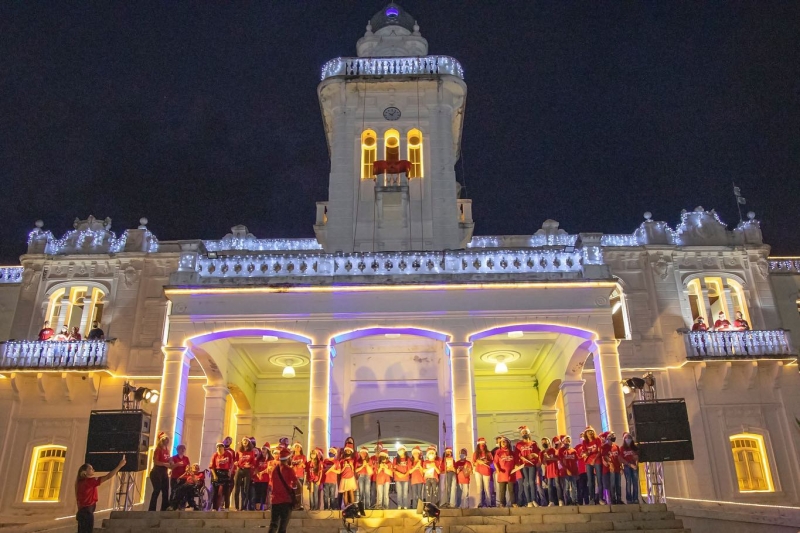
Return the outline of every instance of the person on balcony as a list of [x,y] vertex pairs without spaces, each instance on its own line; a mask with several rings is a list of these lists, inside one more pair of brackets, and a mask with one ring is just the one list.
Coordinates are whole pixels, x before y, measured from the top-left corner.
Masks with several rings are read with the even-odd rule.
[[87,335],[86,340],[91,341],[101,341],[105,340],[104,331],[99,327],[99,323],[95,320],[92,324],[92,328]]
[[700,331],[708,331],[708,328],[704,321],[704,317],[700,316],[696,318],[694,323],[691,329],[693,332]]
[[747,320],[745,320],[741,311],[737,311],[735,315],[736,317],[733,326],[735,330],[740,331],[748,331],[751,329]]
[[50,340],[53,336],[55,332],[51,327],[50,329],[49,321],[45,321],[41,330],[39,331],[37,339],[39,341],[46,341]]
[[61,331],[50,339],[54,340],[53,341],[61,342],[65,342],[69,340],[69,331],[67,326],[62,326]]
[[724,312],[720,311],[718,315],[718,319],[715,321],[713,330],[717,331],[728,331],[732,330],[731,323],[726,318]]
[[68,336],[68,341],[70,342],[74,342],[81,341],[82,337],[79,331],[79,327],[77,326],[73,326]]

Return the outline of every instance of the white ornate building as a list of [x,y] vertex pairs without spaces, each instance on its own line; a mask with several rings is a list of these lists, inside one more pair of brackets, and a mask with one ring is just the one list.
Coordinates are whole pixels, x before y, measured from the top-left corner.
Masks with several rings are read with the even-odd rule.
[[[470,200],[460,199],[453,166],[458,159],[467,86],[461,65],[452,57],[427,55],[427,44],[413,18],[392,3],[374,17],[357,45],[358,57],[333,59],[323,67],[318,93],[331,160],[329,199],[316,205],[315,239],[258,239],[240,225],[220,240],[158,241],[145,224],[116,236],[109,220],[76,220],[75,229],[58,239],[37,222],[19,266],[3,268],[0,282],[0,334],[5,339],[0,356],[0,468],[7,481],[0,485],[0,523],[69,515],[74,511],[71,481],[84,456],[90,409],[119,409],[124,381],[161,390],[156,426],[187,446],[189,457],[206,465],[217,441],[226,434],[272,442],[300,427],[306,447],[340,446],[349,434],[359,443],[375,443],[379,424],[384,443],[445,443],[472,450],[477,436],[516,435],[517,426],[528,424],[536,437],[567,433],[575,437],[588,424],[622,433],[629,428],[621,379],[654,372],[660,398],[686,398],[696,460],[665,464],[666,490],[669,497],[774,505],[800,505],[798,429],[800,390],[798,367],[800,260],[771,258],[754,215],[730,230],[714,212],[699,208],[683,212],[676,228],[649,215],[631,234],[569,233],[550,219],[530,235],[474,237]],[[92,320],[100,320],[109,342],[52,343],[34,341],[44,320],[88,331]],[[752,332],[687,333],[697,316],[714,317],[722,310],[730,318],[739,310],[751,322]],[[373,175],[374,161],[386,161],[389,168],[408,160],[407,173]],[[107,489],[99,507],[111,507],[112,497]]]

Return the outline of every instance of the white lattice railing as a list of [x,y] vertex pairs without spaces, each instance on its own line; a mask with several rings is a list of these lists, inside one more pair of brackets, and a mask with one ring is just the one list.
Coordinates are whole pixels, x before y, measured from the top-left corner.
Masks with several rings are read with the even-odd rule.
[[459,274],[567,273],[581,273],[584,263],[590,264],[584,255],[587,250],[579,249],[571,252],[548,250],[499,250],[483,251],[479,250],[434,252],[401,252],[338,254],[292,254],[245,256],[225,256],[212,259],[205,257],[198,258],[196,268],[201,277],[214,278],[344,277],[436,275]]
[[800,257],[786,257],[784,258],[770,258],[769,263],[769,269],[771,273],[800,273]]
[[337,76],[392,76],[415,75],[428,75],[443,74],[457,76],[463,79],[464,75],[462,65],[455,59],[448,56],[424,56],[422,57],[366,57],[362,58],[354,57],[341,57],[330,60],[322,67],[321,79]]
[[23,266],[14,266],[12,267],[0,267],[0,283],[17,283],[21,282],[23,270]]
[[0,369],[44,369],[102,369],[108,367],[107,354],[107,343],[103,341],[84,341],[70,342],[48,341],[9,341],[4,343],[0,360]]
[[688,358],[726,358],[730,357],[747,358],[790,356],[794,354],[789,333],[783,330],[756,330],[752,331],[745,331],[689,332],[683,335]]

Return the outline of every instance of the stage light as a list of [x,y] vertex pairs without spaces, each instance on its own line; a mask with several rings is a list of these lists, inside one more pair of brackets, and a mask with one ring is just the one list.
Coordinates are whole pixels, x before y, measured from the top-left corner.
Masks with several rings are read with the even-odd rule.
[[347,519],[354,520],[360,517],[360,510],[357,503],[352,503],[345,507],[342,511],[342,518],[343,520]]
[[430,502],[426,502],[423,508],[423,518],[427,518],[434,523],[439,519],[440,515],[440,509],[434,504]]
[[626,379],[621,381],[622,389],[624,394],[630,394],[634,390],[642,390],[646,383],[644,379],[635,377]]
[[497,359],[496,360],[495,373],[499,374],[503,374],[508,372],[508,370],[507,366],[504,361],[504,357],[500,355],[495,358]]
[[144,387],[140,387],[135,389],[134,394],[134,399],[139,402],[144,401],[148,403],[156,403],[159,398],[159,392],[155,390]]
[[622,381],[622,390],[625,395],[630,394],[632,390],[627,384],[625,381]]

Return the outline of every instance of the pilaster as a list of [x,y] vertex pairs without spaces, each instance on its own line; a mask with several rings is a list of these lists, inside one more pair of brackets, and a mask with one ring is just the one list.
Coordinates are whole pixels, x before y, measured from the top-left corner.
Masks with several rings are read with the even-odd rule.
[[317,447],[327,451],[330,441],[330,392],[331,364],[330,349],[328,345],[308,345],[310,356],[310,375],[309,410],[309,430],[307,450],[311,450]]
[[163,346],[162,350],[164,357],[164,365],[163,369],[157,421],[156,426],[156,435],[163,431],[170,437],[173,449],[182,442],[186,394],[187,388],[190,363],[193,357],[186,347],[175,347]]
[[474,392],[473,387],[471,356],[472,342],[449,342],[447,345],[450,355],[451,382],[452,394],[453,420],[453,447],[456,451],[462,448],[473,450],[476,437],[475,428]]
[[621,384],[621,375],[618,348],[618,341],[613,339],[604,339],[595,342],[594,363],[598,391],[600,412],[603,431],[612,430],[620,434],[628,429],[624,395]]
[[205,394],[203,428],[200,458],[200,465],[206,465],[210,463],[211,458],[215,452],[216,443],[222,440],[224,427],[226,406],[229,390],[224,386],[204,385]]
[[552,439],[552,437],[558,434],[557,423],[557,410],[553,409],[541,409],[539,412],[539,426],[540,438],[545,437]]
[[564,409],[565,411],[564,416],[566,423],[566,433],[574,439],[583,431],[587,424],[585,407],[584,390],[585,380],[577,380],[575,381],[565,381],[561,383],[560,388],[562,394]]

